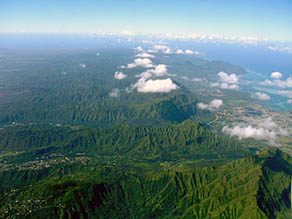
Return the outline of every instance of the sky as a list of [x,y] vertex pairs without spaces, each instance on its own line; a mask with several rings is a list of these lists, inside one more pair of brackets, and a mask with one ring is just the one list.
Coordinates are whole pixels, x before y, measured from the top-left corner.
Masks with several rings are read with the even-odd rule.
[[186,34],[191,34],[208,35],[217,34],[226,36],[266,38],[277,41],[292,41],[292,0],[243,0],[175,0],[106,0],[52,0],[48,1],[32,0],[10,0],[8,1],[0,0],[0,33],[23,32],[86,33],[116,33],[120,32],[127,33],[141,33]]

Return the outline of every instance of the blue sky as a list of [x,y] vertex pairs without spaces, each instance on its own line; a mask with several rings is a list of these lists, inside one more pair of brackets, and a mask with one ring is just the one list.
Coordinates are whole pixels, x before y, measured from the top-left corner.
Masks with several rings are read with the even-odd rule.
[[80,33],[95,32],[119,32],[125,30],[138,33],[149,33],[190,34],[194,33],[199,34],[219,34],[229,36],[249,36],[261,38],[266,37],[272,40],[283,40],[292,41],[292,0],[286,0],[182,0],[178,1],[168,0],[98,0],[94,1],[60,0],[41,1],[29,0],[11,0],[0,2],[0,32],[76,32]]

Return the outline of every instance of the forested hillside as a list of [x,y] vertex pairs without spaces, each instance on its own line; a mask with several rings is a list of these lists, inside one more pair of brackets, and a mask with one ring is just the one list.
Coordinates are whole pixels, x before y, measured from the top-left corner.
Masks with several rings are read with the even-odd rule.
[[61,175],[43,180],[34,185],[17,189],[12,196],[8,196],[2,188],[2,205],[1,212],[2,218],[11,218],[17,215],[27,218],[131,218],[254,218],[262,218],[289,217],[290,202],[289,198],[290,184],[290,176],[292,172],[292,159],[277,149],[271,149],[257,155],[236,161],[217,167],[198,167],[189,172],[163,171],[156,174],[147,174],[142,176],[138,173],[123,172],[110,168],[89,168]]
[[1,135],[0,140],[0,146],[1,150],[18,151],[22,151],[22,153],[16,156],[8,156],[4,159],[23,160],[32,160],[43,154],[55,153],[84,152],[92,154],[107,155],[125,155],[142,159],[161,160],[177,160],[185,158],[192,159],[197,159],[204,158],[208,159],[215,158],[237,158],[246,156],[250,153],[248,148],[242,146],[239,142],[226,137],[222,137],[213,133],[208,129],[196,122],[187,120],[179,124],[158,128],[135,127],[124,124],[109,128],[89,128],[85,129],[79,128],[75,130],[69,127],[67,128],[44,126],[19,127],[0,131]]

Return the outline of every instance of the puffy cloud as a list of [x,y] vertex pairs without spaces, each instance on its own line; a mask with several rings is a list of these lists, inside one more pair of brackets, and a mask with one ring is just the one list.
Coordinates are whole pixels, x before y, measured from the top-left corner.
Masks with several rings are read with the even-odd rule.
[[194,53],[192,50],[188,49],[184,51],[186,52],[185,53],[189,55],[195,54]]
[[169,74],[167,73],[167,69],[166,65],[162,64],[160,64],[156,66],[154,67],[156,68],[148,70],[148,72],[149,72],[156,75],[157,76],[163,76]]
[[116,73],[115,71],[114,77],[115,79],[120,80],[124,79],[128,76],[123,73],[124,72],[117,71]]
[[151,68],[155,66],[153,65],[151,60],[148,58],[137,58],[139,59],[135,59],[133,63],[129,63],[127,66],[121,66],[121,68],[133,68],[138,67]]
[[236,136],[240,138],[238,139],[253,138],[259,140],[268,140],[270,143],[275,145],[278,136],[288,136],[290,135],[288,131],[287,130],[280,127],[275,123],[271,117],[270,117],[259,120],[253,118],[249,119],[251,124],[242,124],[231,127],[227,126],[223,127],[222,131],[231,136]]
[[120,94],[120,92],[118,88],[115,88],[109,95],[109,96],[114,97],[118,97]]
[[184,51],[181,49],[179,49],[175,51],[175,54],[184,54]]
[[193,51],[189,49],[187,49],[186,51],[185,49],[185,54],[191,55],[196,54],[194,55],[198,55],[201,53],[198,51]]
[[211,83],[210,86],[213,87],[220,87],[221,89],[225,89],[238,90],[239,88],[240,87],[236,84],[221,83],[215,82],[217,83]]
[[200,103],[198,103],[197,106],[201,109],[208,109],[208,104]]
[[167,48],[166,50],[163,50],[163,53],[167,54],[171,54],[172,53],[171,49]]
[[171,75],[167,73],[167,69],[166,65],[162,64],[160,64],[156,66],[155,67],[154,69],[150,69],[146,71],[141,73],[141,74],[136,75],[136,77],[143,78],[145,80],[146,80],[152,77],[153,75],[158,76],[162,76]]
[[133,49],[140,52],[144,51],[144,49],[140,46],[137,47]]
[[239,78],[238,77],[236,74],[232,74],[228,75],[227,73],[223,72],[219,72],[218,75],[223,83],[234,84],[238,83]]
[[152,79],[146,80],[144,78],[140,78],[133,86],[132,84],[132,89],[138,88],[137,89],[138,92],[149,93],[166,93],[179,88],[170,78],[165,79],[161,79],[153,80]]
[[205,110],[205,109],[213,111],[212,110],[218,109],[218,108],[223,105],[223,101],[220,99],[215,99],[213,100],[208,104],[200,103],[197,104],[197,105],[199,108]]
[[142,72],[141,74],[136,75],[136,77],[140,78],[144,78],[142,79],[146,80],[152,77],[152,74],[148,71],[144,71],[146,72]]
[[260,127],[262,127],[268,129],[274,129],[278,127],[277,124],[273,121],[272,117],[268,117],[268,118],[261,120],[252,120],[250,121],[254,123]]
[[223,106],[223,101],[219,99],[216,99],[212,100],[209,104],[209,105],[211,108],[215,108],[218,109],[222,104]]
[[270,131],[266,129],[262,128],[256,128],[250,125],[246,127],[236,126],[232,128],[231,128],[227,126],[223,127],[222,131],[226,133],[231,136],[238,136],[241,141],[241,139],[250,138],[254,138],[258,140],[264,140],[268,139],[275,140],[276,136],[276,134],[274,131]]
[[272,72],[270,77],[274,79],[278,79],[282,78],[283,75],[279,72]]
[[134,62],[136,66],[139,66],[147,68],[152,68],[153,66],[152,61],[150,59],[146,58],[137,58],[139,59],[135,59]]
[[154,44],[153,49],[160,50],[170,49],[166,46],[164,45],[155,45]]
[[292,78],[291,76],[289,77],[285,80],[273,80],[273,81],[266,79],[265,81],[261,82],[259,82],[260,85],[267,86],[275,86],[281,88],[292,88]]
[[232,90],[236,89],[239,89],[239,86],[237,84],[233,84],[221,83],[220,86],[221,89],[234,89]]
[[260,100],[270,100],[271,99],[270,96],[264,93],[258,92],[257,92],[251,96],[253,97]]
[[240,87],[236,84],[232,84],[228,86],[230,87],[227,89],[233,89],[238,90],[239,88]]
[[143,52],[145,53],[140,53],[136,55],[136,57],[149,58],[155,58],[155,56],[151,54],[147,53]]
[[166,54],[171,54],[172,52],[170,48],[164,45],[154,45],[153,48],[148,50],[148,52],[153,52],[151,53],[156,52],[162,52]]
[[236,74],[232,74],[228,75],[227,73],[223,72],[219,72],[218,75],[219,76],[222,83],[218,83],[218,82],[209,84],[212,87],[220,87],[222,89],[230,89],[235,90],[239,89],[239,86],[237,84],[239,79],[237,75]]

